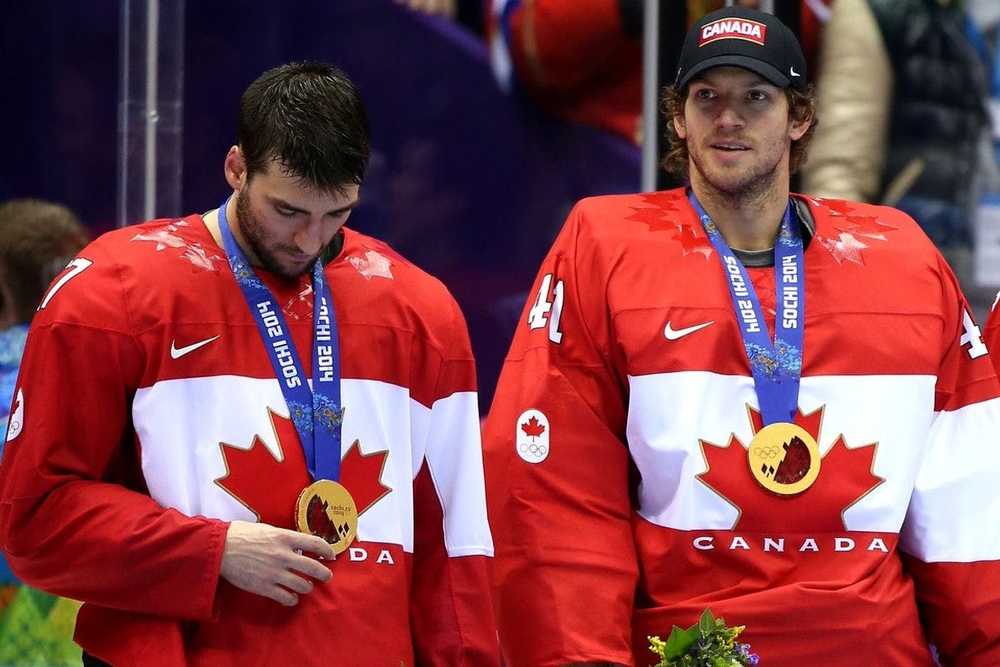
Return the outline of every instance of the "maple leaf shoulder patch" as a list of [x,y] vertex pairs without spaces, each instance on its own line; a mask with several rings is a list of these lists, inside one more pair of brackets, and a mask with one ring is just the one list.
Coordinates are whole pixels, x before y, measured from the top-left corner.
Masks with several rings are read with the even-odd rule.
[[535,464],[540,463],[547,458],[549,451],[549,423],[547,418],[541,411],[530,409],[522,413],[516,421],[516,433],[515,444],[518,455],[526,462]]

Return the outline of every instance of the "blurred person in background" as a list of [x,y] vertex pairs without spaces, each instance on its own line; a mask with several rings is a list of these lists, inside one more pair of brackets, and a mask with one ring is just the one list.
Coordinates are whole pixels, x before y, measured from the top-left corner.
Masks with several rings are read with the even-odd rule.
[[986,64],[970,40],[971,23],[961,0],[835,0],[824,31],[817,84],[818,112],[824,121],[818,126],[808,162],[803,169],[802,189],[809,194],[892,205],[912,216],[953,264],[964,283],[969,276],[968,258],[972,243],[972,223],[982,190],[984,169],[994,164],[989,140],[990,124],[986,106],[989,90]]
[[[10,406],[29,325],[46,288],[76,254],[88,241],[87,232],[75,215],[66,207],[47,201],[32,199],[17,199],[0,204],[0,403],[5,409]],[[9,412],[2,415],[2,430],[6,434],[9,416]]]
[[891,208],[790,194],[790,176],[804,160],[815,119],[806,61],[791,31],[770,14],[731,9],[707,15],[687,34],[674,86],[666,94],[670,150],[666,166],[691,184],[687,189],[584,199],[575,207],[538,272],[505,362],[484,431],[489,511],[496,542],[496,608],[504,658],[510,667],[654,663],[646,638],[697,623],[706,607],[732,625],[745,625],[740,664],[753,664],[751,649],[769,667],[935,664],[927,640],[935,643],[944,664],[983,667],[1000,663],[1000,499],[995,490],[1000,473],[1000,385],[958,283],[946,262],[909,216]]
[[474,363],[463,315],[445,287],[377,240],[345,226],[358,200],[370,153],[368,115],[356,87],[342,71],[326,63],[293,63],[265,71],[243,92],[235,139],[221,166],[230,193],[217,209],[183,218],[154,220],[105,234],[82,250],[47,291],[29,330],[0,472],[0,542],[15,573],[33,586],[84,601],[74,631],[87,665],[402,665],[495,665],[498,661],[487,568],[493,548],[486,516]]
[[483,0],[395,0],[396,3],[407,7],[412,10],[430,15],[445,17],[452,20],[479,35],[483,34],[484,27],[483,20]]
[[[555,117],[608,131],[636,144],[641,144],[642,66],[642,42],[645,5],[644,0],[491,0],[492,9],[487,16],[487,32],[494,69],[501,84],[508,88],[519,87],[541,108]],[[724,0],[686,0],[661,4],[660,64],[671,77],[685,32],[705,14],[723,7]],[[793,25],[805,48],[807,61],[811,61],[825,8],[824,0],[778,2],[775,14],[787,24]],[[741,0],[740,5],[756,9],[761,4],[757,0]]]
[[543,110],[563,120],[596,127],[616,134],[633,143],[638,143],[642,94],[642,48],[643,0],[493,0],[487,19],[487,37],[490,42],[493,65],[499,79],[506,88],[519,87]]
[[[20,397],[15,399],[14,391],[30,322],[47,286],[88,241],[87,233],[75,215],[64,206],[36,199],[17,199],[0,204],[0,410],[0,433],[19,431],[23,417]],[[34,665],[58,666],[80,664],[80,649],[72,640],[73,625],[79,604],[19,584],[0,553],[0,664],[9,666]]]

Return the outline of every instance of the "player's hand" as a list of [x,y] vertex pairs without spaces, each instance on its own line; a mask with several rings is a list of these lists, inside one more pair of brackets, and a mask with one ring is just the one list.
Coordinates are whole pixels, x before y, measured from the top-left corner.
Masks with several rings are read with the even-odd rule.
[[228,529],[221,568],[221,577],[239,589],[269,598],[286,606],[296,606],[300,595],[308,594],[313,588],[312,580],[326,582],[333,576],[328,566],[305,554],[312,554],[323,559],[333,560],[335,555],[330,545],[322,538],[265,524],[233,520]]

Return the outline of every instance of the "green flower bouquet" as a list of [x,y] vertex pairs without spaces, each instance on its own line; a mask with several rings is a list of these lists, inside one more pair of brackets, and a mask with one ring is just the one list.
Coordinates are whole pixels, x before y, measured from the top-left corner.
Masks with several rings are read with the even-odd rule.
[[651,651],[661,658],[655,667],[735,667],[756,666],[759,662],[759,656],[750,652],[749,644],[736,642],[737,637],[744,631],[745,626],[726,627],[723,618],[715,618],[707,608],[698,623],[686,629],[674,626],[668,638],[665,642],[657,636],[648,637]]

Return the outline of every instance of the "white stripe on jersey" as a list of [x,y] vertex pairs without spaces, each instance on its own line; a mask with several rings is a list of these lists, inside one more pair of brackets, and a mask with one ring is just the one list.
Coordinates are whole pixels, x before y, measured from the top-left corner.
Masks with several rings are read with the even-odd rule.
[[[449,556],[493,555],[493,545],[486,518],[485,494],[480,491],[484,486],[480,426],[478,419],[477,394],[473,392],[458,392],[433,403],[426,428],[420,430],[426,433],[425,454],[430,474],[445,513],[443,530],[445,547]],[[475,443],[475,447],[470,446],[459,449],[453,446],[455,442]]]
[[[639,493],[640,514],[651,523],[680,530],[728,530],[738,518],[738,511],[694,477],[708,470],[698,439],[725,447],[732,433],[746,447],[753,434],[746,407],[758,408],[752,378],[698,371],[629,376],[630,392],[627,434],[630,452],[643,477]],[[928,434],[933,417],[935,378],[927,375],[810,376],[801,379],[799,406],[803,414],[824,408],[818,445],[824,456],[842,434],[848,449],[878,444],[872,473],[886,480],[843,513],[847,531],[897,532],[902,525],[917,474],[929,444]]]
[[926,562],[968,562],[1000,559],[1000,524],[995,520],[1000,513],[1000,402],[999,398],[962,407],[958,410],[938,412],[931,434],[931,445],[918,476],[901,540],[901,549]]
[[[342,453],[359,439],[362,454],[390,451],[381,480],[393,490],[360,515],[358,534],[359,540],[399,544],[408,552],[413,551],[413,483],[427,450],[430,467],[445,514],[445,530],[451,555],[493,554],[486,516],[476,393],[467,391],[437,401],[431,410],[410,398],[407,388],[372,380],[346,379],[342,381],[342,401],[346,409],[343,426]],[[163,506],[174,508],[189,516],[199,515],[226,520],[256,520],[252,513],[214,482],[227,474],[219,442],[247,450],[257,435],[274,457],[279,452],[267,409],[287,418],[288,411],[277,380],[227,375],[162,381],[136,392],[132,409],[133,422],[141,445],[141,465],[151,496]]]

